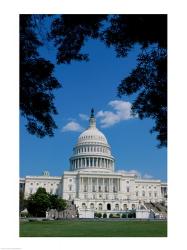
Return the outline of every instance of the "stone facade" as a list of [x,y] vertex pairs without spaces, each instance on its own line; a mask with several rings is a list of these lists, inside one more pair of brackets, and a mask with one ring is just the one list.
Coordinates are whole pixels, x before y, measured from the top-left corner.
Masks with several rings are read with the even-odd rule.
[[115,171],[115,160],[111,152],[111,148],[102,132],[97,129],[93,111],[92,111],[89,123],[89,127],[79,136],[77,144],[73,149],[73,154],[70,158],[70,171],[65,171],[62,177],[51,177],[47,171],[44,172],[42,176],[28,176],[20,179],[20,186],[25,193],[26,198],[37,190],[38,187],[45,187],[47,192],[57,195],[69,201],[73,201],[79,211],[83,214],[83,209],[103,213],[111,211],[115,213],[140,208],[142,204],[152,202],[166,202],[167,196],[167,184],[163,183],[159,180],[145,179],[141,179],[135,174],[122,171]]

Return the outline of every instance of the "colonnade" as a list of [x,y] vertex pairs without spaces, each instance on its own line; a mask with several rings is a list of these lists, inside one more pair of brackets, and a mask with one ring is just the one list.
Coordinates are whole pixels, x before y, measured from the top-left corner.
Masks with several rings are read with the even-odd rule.
[[91,167],[102,168],[113,169],[114,163],[114,161],[109,159],[97,157],[82,157],[84,158],[80,158],[72,159],[70,161],[71,169],[87,168]]
[[79,186],[79,191],[81,192],[85,192],[92,193],[90,192],[107,193],[112,193],[112,192],[116,193],[120,191],[121,187],[121,182],[120,178],[107,178],[87,177],[80,177]]

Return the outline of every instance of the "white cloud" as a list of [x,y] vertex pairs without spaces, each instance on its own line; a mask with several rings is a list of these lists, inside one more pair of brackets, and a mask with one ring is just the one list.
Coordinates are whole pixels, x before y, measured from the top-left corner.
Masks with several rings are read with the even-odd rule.
[[143,179],[152,179],[153,177],[153,176],[148,174],[144,174]]
[[89,116],[85,114],[80,113],[79,116],[82,120],[84,120],[88,121],[89,120]]
[[126,171],[124,170],[120,170],[117,172],[122,172],[128,174],[128,173],[132,174],[136,174],[139,180],[140,179],[153,179],[154,177],[153,176],[148,174],[144,174],[142,177],[142,174],[137,170],[133,169],[133,170]]
[[77,132],[81,132],[84,128],[78,123],[74,121],[72,121],[68,123],[62,128],[62,132],[72,131]]
[[106,111],[100,110],[96,115],[96,117],[100,118],[101,126],[102,127],[109,127],[114,125],[115,124],[120,122],[121,121],[132,119],[137,117],[138,116],[133,116],[131,112],[132,104],[129,102],[127,102],[119,100],[113,100],[115,101],[111,101],[107,104],[109,105],[115,110],[113,111]]
[[127,171],[127,173],[136,174],[138,178],[141,178],[141,173],[139,171],[135,170],[129,170],[131,171]]

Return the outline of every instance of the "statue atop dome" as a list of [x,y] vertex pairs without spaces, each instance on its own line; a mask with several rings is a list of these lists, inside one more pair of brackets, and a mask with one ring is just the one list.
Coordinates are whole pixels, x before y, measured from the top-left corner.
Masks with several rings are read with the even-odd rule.
[[92,107],[91,111],[91,115],[90,118],[94,118],[94,109]]
[[90,128],[95,128],[96,126],[96,122],[94,114],[94,110],[92,107],[91,112],[89,123]]

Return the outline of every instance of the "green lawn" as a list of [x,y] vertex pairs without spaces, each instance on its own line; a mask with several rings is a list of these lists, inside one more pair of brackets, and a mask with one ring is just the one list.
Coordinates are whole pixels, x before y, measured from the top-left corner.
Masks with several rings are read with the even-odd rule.
[[20,222],[20,236],[23,237],[167,237],[167,222],[165,221],[104,221],[95,221],[67,220],[62,221],[54,221],[32,222]]

